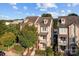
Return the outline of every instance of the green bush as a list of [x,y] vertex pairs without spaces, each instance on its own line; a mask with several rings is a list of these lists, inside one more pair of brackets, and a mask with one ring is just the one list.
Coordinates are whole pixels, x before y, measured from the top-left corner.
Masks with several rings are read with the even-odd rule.
[[2,46],[4,45],[0,45],[0,51],[5,51],[9,48]]
[[12,46],[15,42],[16,36],[15,37],[14,33],[10,32],[5,32],[0,38],[0,45],[4,45],[3,46],[8,48]]
[[41,56],[45,56],[45,51],[43,50],[37,50],[35,51],[36,55]]
[[14,45],[13,49],[15,50],[15,53],[20,54],[22,54],[24,52],[24,48],[20,45]]
[[46,50],[46,54],[47,56],[51,56],[55,54],[54,53],[52,49],[53,48],[47,47]]

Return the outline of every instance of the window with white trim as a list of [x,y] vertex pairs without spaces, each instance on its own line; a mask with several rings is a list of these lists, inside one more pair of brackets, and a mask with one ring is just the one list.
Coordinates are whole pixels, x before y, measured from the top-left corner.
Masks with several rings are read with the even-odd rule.
[[41,32],[47,32],[47,27],[41,27]]
[[59,28],[59,34],[67,34],[67,28]]
[[64,24],[65,24],[65,19],[63,18],[61,18],[61,23]]

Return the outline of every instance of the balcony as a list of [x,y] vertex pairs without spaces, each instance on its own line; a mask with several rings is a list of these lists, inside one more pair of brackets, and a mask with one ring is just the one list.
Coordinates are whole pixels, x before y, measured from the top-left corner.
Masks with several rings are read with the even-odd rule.
[[41,43],[45,43],[46,45],[47,41],[45,39],[38,41]]
[[58,44],[61,45],[67,45],[67,42],[65,41],[59,41]]
[[41,27],[40,32],[41,33],[47,33],[48,32],[48,28],[46,27]]

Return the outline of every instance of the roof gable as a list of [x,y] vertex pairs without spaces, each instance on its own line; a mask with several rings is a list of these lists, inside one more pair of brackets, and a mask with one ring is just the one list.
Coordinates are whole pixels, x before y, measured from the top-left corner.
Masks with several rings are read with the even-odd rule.
[[[54,19],[51,17],[39,17],[38,21],[36,22],[39,24],[41,25],[39,26],[49,26],[51,22],[51,19]],[[44,19],[48,21],[47,22],[45,25],[44,23]]]

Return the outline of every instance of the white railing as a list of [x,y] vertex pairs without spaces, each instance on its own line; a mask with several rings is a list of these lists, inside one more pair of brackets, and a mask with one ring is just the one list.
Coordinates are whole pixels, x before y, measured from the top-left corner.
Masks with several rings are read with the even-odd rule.
[[62,45],[67,45],[67,41],[60,41],[59,44]]
[[41,42],[39,43],[46,43],[46,40],[44,39],[39,41]]

